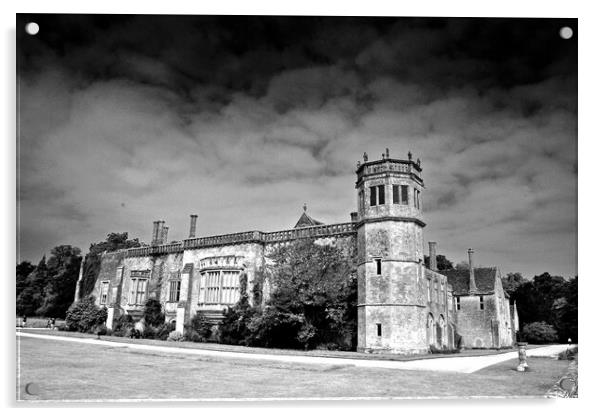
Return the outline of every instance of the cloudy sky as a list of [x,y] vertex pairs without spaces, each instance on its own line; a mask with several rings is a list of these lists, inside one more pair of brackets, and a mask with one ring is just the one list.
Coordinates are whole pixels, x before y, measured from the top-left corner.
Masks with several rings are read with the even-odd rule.
[[[404,158],[409,150],[422,160],[425,184],[426,239],[439,242],[439,251],[455,262],[465,260],[467,247],[475,248],[477,264],[500,266],[502,272],[521,271],[527,278],[545,271],[570,277],[576,274],[577,172],[577,25],[576,19],[482,19],[140,16],[20,15],[17,20],[19,103],[19,182],[18,186],[20,259],[36,261],[57,244],[74,244],[84,249],[114,231],[126,231],[148,243],[154,219],[164,219],[170,228],[170,241],[187,237],[189,213],[199,214],[198,236],[253,230],[273,231],[293,227],[307,202],[309,215],[327,223],[346,222],[356,207],[353,170],[364,151],[374,160],[388,147],[392,157]],[[40,24],[40,32],[32,37],[21,30],[29,20]],[[562,26],[572,26],[575,35],[567,41],[558,35]]]

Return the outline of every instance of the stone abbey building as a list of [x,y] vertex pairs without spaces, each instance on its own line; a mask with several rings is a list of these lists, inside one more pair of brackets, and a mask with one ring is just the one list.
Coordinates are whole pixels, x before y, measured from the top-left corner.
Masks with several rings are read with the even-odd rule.
[[315,220],[304,212],[294,228],[275,232],[250,231],[216,236],[196,236],[197,215],[191,215],[189,238],[177,243],[167,243],[168,229],[162,221],[154,221],[151,245],[103,254],[100,272],[93,291],[97,303],[108,308],[107,327],[112,327],[114,320],[121,314],[130,314],[135,318],[141,317],[145,300],[151,297],[161,300],[168,321],[175,321],[177,330],[183,332],[184,323],[199,311],[217,322],[227,307],[233,305],[239,298],[239,277],[242,272],[247,275],[249,295],[254,283],[260,282],[269,297],[269,282],[262,280],[262,272],[271,252],[277,247],[297,239],[311,239],[320,243],[337,244],[357,265],[358,287],[358,351],[411,354],[427,352],[432,345],[438,348],[453,348],[461,338],[465,347],[496,348],[512,345],[517,327],[517,315],[502,287],[499,268],[473,268],[473,251],[469,249],[469,269],[437,272],[435,265],[436,244],[429,242],[430,265],[424,265],[423,238],[425,223],[422,208],[423,183],[421,163],[409,154],[407,160],[390,158],[388,148],[381,160],[369,161],[365,153],[363,163],[358,162],[356,173],[357,212],[352,213],[350,222],[327,225]]

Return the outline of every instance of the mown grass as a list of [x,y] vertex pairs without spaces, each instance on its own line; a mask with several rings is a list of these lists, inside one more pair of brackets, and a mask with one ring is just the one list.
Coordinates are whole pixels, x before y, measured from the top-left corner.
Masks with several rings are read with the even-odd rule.
[[[360,368],[352,366],[304,365],[209,357],[194,357],[184,354],[173,354],[138,351],[123,348],[19,337],[18,348],[20,361],[17,397],[23,400],[189,399],[300,398],[389,397],[409,397],[542,396],[562,376],[569,362],[542,358],[529,359],[530,371],[526,373],[515,372],[516,360],[506,361],[471,374]],[[39,391],[34,395],[26,394],[24,388],[27,383],[35,383]]]

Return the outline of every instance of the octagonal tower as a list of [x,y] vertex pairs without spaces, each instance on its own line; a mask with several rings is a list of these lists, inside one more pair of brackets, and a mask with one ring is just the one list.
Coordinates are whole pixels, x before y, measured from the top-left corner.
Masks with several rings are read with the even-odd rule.
[[414,353],[426,352],[428,348],[425,330],[426,322],[424,290],[423,235],[422,194],[424,187],[421,172],[420,160],[414,161],[410,152],[407,160],[389,158],[388,148],[380,160],[372,161],[364,153],[364,163],[358,162],[356,187],[358,200],[357,234],[358,238],[358,351],[373,352]]

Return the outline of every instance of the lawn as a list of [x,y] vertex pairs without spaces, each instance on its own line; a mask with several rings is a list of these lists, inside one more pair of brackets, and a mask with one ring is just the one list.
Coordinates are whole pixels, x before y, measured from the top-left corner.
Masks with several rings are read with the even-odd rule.
[[[112,347],[28,338],[17,339],[20,362],[16,396],[22,400],[100,400],[123,399],[286,398],[400,397],[529,396],[542,396],[566,371],[569,362],[542,358],[529,358],[531,372],[521,373],[515,372],[516,360],[510,360],[471,374],[408,371],[360,368],[348,366],[304,365],[192,356],[183,354],[171,354],[132,350],[122,347]],[[35,383],[37,393],[33,395],[26,394],[24,386],[28,383]]]

